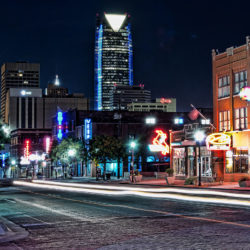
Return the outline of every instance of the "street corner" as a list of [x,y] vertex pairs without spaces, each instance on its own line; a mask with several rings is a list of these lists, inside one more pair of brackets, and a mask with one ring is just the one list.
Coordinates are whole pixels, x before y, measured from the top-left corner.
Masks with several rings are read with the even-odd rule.
[[17,225],[3,217],[0,217],[0,244],[3,243],[20,240],[21,239],[26,238],[29,234],[30,233],[23,228]]

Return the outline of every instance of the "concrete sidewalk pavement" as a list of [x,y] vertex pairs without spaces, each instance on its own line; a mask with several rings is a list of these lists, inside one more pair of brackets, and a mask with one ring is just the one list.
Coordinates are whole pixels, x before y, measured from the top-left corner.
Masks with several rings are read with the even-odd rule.
[[5,218],[0,216],[0,243],[8,242],[13,241],[19,240],[24,238],[28,236],[29,235],[28,231],[27,231],[23,228],[6,219]]

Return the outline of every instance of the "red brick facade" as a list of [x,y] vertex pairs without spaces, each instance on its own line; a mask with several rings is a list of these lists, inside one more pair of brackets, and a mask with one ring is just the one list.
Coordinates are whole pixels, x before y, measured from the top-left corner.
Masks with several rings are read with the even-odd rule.
[[[236,86],[242,86],[238,83],[236,83],[236,74],[241,76],[241,72],[244,72],[244,77],[246,77],[246,81],[244,83],[248,86],[250,86],[250,38],[246,37],[246,44],[239,47],[235,47],[228,48],[224,53],[219,53],[213,49],[212,54],[213,85],[213,102],[214,124],[218,132],[223,130],[220,126],[220,120],[225,119],[220,117],[220,112],[230,112],[230,125],[226,130],[232,132],[232,151],[233,157],[237,157],[233,161],[237,161],[237,167],[244,162],[244,173],[233,170],[230,173],[230,167],[226,167],[228,163],[225,151],[224,153],[224,157],[222,152],[214,152],[215,156],[222,159],[217,161],[213,166],[217,169],[223,169],[223,171],[217,171],[218,176],[226,181],[236,181],[250,172],[246,168],[247,164],[249,170],[248,156],[250,142],[249,119],[247,114],[250,114],[250,105],[248,105],[248,101],[242,100],[236,90]],[[240,128],[237,128],[236,121],[237,118],[235,109],[244,108],[245,125],[243,125],[243,130],[240,123]],[[225,94],[228,90],[230,85],[230,92],[224,97],[222,93],[224,92],[223,86],[225,77],[229,77],[229,85],[225,86]],[[244,156],[237,152],[244,150]],[[235,169],[234,162],[231,169]],[[241,161],[240,157],[245,158]],[[239,118],[237,121],[242,122]],[[221,124],[225,124],[222,121]],[[219,88],[221,92],[219,93]]]

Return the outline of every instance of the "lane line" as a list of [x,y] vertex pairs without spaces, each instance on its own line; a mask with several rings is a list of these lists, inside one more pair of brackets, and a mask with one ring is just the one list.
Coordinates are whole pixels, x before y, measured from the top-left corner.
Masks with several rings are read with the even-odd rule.
[[[52,195],[43,194],[31,191],[25,190],[21,188],[20,189],[25,192],[30,193],[37,195],[50,197],[63,200],[71,201],[84,204],[92,204],[100,206],[109,207],[114,207],[123,208],[140,211],[152,213],[155,213],[164,215],[173,216],[190,220],[204,221],[214,223],[229,225],[235,226],[239,227],[250,228],[250,225],[246,224],[243,224],[235,222],[212,219],[204,217],[190,216],[183,215],[169,212],[157,210],[148,209],[140,208],[135,207],[126,205],[118,205],[105,203],[90,201],[85,201],[73,199],[72,198],[60,197]],[[47,206],[46,209],[48,209]]]

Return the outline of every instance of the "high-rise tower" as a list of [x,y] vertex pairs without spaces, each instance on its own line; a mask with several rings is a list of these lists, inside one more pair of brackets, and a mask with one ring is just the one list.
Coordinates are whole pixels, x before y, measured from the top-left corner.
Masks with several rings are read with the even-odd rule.
[[94,103],[95,110],[114,110],[114,86],[119,85],[133,85],[133,60],[132,45],[131,28],[129,20],[129,15],[125,14],[120,15],[116,14],[109,14],[106,13],[101,17],[97,14],[97,21],[95,43],[95,62]]
[[8,121],[5,113],[6,109],[6,99],[7,91],[11,88],[39,88],[40,84],[40,64],[36,63],[21,62],[17,62],[15,63],[4,63],[1,68],[1,117],[3,122],[8,123]]

